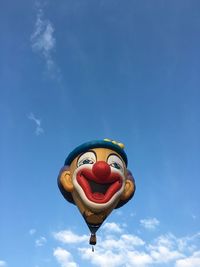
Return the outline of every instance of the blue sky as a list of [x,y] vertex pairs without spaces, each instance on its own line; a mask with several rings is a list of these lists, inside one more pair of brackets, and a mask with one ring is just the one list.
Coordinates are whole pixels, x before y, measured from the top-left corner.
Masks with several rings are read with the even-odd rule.
[[[1,123],[0,140],[0,209],[1,213],[0,226],[0,267],[46,267],[109,266],[144,267],[148,266],[177,267],[200,267],[200,209],[199,205],[200,141],[200,107],[199,103],[200,91],[200,28],[199,1],[191,0],[165,1],[161,0],[149,1],[88,0],[46,1],[7,1],[2,3],[0,14],[1,43],[0,56],[0,119]],[[137,187],[134,199],[119,210],[114,211],[98,231],[98,243],[93,254],[88,243],[89,231],[77,209],[66,202],[58,190],[56,181],[58,173],[67,155],[76,146],[87,140],[110,138],[124,142],[129,161],[129,168],[134,174]]]

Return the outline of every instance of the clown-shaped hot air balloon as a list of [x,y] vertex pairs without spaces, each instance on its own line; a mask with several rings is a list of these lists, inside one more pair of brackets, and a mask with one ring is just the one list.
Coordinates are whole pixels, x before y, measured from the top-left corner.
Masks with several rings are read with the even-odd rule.
[[64,167],[61,170],[58,177],[58,185],[61,192],[65,199],[71,203],[75,204],[78,208],[86,222],[91,232],[90,242],[91,246],[96,244],[96,232],[107,217],[113,210],[119,208],[128,202],[133,197],[135,190],[135,182],[131,173],[127,168],[127,156],[124,150],[124,144],[108,139],[103,140],[96,140],[85,143],[75,148],[68,156],[65,161]]

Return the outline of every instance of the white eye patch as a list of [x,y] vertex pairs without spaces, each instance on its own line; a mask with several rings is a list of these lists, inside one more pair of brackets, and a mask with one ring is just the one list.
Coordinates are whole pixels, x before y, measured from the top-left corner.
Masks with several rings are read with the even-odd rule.
[[77,165],[79,167],[85,164],[94,164],[96,161],[96,156],[94,152],[88,151],[90,152],[87,152],[81,155],[78,160]]
[[107,162],[110,166],[111,167],[116,169],[122,172],[123,174],[124,172],[124,166],[122,160],[116,155],[110,155],[107,160]]

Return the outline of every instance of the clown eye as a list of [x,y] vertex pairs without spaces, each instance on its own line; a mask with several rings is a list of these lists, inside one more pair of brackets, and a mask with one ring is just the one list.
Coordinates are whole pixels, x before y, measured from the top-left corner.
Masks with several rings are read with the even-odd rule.
[[122,160],[116,155],[110,155],[108,159],[107,158],[107,162],[111,167],[116,169],[122,172],[124,172],[124,166]]
[[92,152],[87,152],[83,154],[82,154],[78,160],[77,165],[79,167],[85,164],[94,164],[96,161],[96,157],[94,153]]
[[109,165],[112,167],[113,167],[117,169],[121,169],[121,167],[118,163],[114,162]]
[[84,164],[92,164],[95,162],[93,160],[89,159],[85,159],[79,162],[79,166],[83,165]]

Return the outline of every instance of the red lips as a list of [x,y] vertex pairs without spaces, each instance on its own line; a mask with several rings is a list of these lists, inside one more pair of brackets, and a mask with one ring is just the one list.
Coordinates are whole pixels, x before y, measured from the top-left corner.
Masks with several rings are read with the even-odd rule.
[[112,197],[122,186],[122,178],[120,174],[113,172],[111,172],[111,168],[110,167],[106,162],[102,161],[98,161],[93,165],[92,169],[88,169],[87,167],[81,169],[77,174],[77,181],[82,188],[85,194],[90,201],[101,204],[108,202]]

